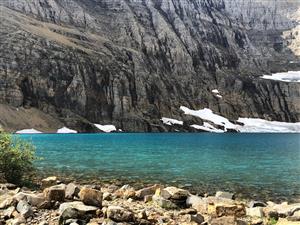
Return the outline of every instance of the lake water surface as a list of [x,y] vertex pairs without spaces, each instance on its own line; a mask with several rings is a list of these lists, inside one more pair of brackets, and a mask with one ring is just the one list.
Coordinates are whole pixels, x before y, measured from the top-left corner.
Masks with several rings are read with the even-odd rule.
[[176,133],[113,133],[111,134],[55,134],[21,135],[22,138],[31,140],[37,148],[37,154],[45,159],[36,163],[38,168],[49,173],[61,173],[68,174],[80,179],[98,178],[102,180],[117,179],[127,181],[149,183],[161,183],[178,185],[188,187],[200,193],[212,193],[217,190],[226,190],[233,191],[243,197],[262,199],[283,200],[299,199],[300,195],[300,134],[242,134]]

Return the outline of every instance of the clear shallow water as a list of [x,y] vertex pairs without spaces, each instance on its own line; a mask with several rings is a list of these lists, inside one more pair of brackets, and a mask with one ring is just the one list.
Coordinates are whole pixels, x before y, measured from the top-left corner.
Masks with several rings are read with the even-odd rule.
[[300,199],[300,134],[211,134],[207,133],[195,134],[176,133],[150,134],[117,133],[113,134],[61,134],[21,135],[23,139],[31,140],[37,148],[37,155],[45,159],[36,163],[41,170],[51,173],[61,173],[68,174],[80,179],[98,178],[104,180],[114,179],[136,181],[141,181],[145,183],[154,183],[159,182],[187,186],[201,193],[207,192],[212,193],[217,190],[231,190],[243,197],[278,200],[293,199]]

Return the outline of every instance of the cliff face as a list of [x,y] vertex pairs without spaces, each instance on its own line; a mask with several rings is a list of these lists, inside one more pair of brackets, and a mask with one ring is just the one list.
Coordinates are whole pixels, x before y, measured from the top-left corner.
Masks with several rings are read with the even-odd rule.
[[[239,117],[258,117],[268,119],[293,122],[300,121],[300,91],[299,84],[263,80],[258,77],[269,72],[300,69],[300,58],[297,50],[299,39],[297,30],[300,4],[295,1],[287,0],[281,1],[235,0],[58,0],[1,0],[0,61],[0,103],[6,104],[16,107],[35,108],[50,115],[70,127],[83,131],[95,130],[91,123],[112,124],[126,131],[149,131],[166,130],[160,120],[162,116],[181,119],[183,113],[178,109],[181,105],[197,109],[207,107],[220,114],[233,120]],[[210,92],[217,88],[222,94],[223,98],[218,98]]]

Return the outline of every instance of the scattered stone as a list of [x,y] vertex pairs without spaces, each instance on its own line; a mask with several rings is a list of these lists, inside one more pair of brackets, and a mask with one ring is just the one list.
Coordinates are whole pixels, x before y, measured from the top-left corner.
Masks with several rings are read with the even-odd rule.
[[80,200],[84,203],[84,204],[98,207],[102,207],[102,192],[99,191],[94,189],[83,187],[79,193]]
[[108,192],[104,192],[103,195],[103,200],[110,201],[112,200],[112,194]]
[[56,176],[50,176],[52,177],[48,177],[44,179],[40,182],[42,182],[42,189],[43,189],[56,185],[58,182],[58,180]]
[[5,210],[4,209],[3,216],[6,220],[7,219],[11,218],[13,214],[14,210],[15,212],[15,208],[16,207],[12,206],[10,207]]
[[131,198],[135,198],[136,193],[134,188],[129,185],[125,185],[123,186],[114,193],[115,196],[119,198],[124,198],[126,199]]
[[132,212],[119,206],[108,206],[106,214],[107,214],[107,218],[111,219],[117,222],[130,222],[134,221],[134,216]]
[[200,197],[195,195],[192,195],[188,197],[186,201],[186,205],[189,207],[191,207],[195,209],[200,213],[205,214],[203,213],[207,213],[207,203],[206,199],[204,199]]
[[44,220],[45,221],[42,221],[38,224],[41,225],[49,225],[49,223],[48,222]]
[[179,215],[192,214],[192,215],[197,214],[197,210],[193,208],[186,208],[188,209],[184,209],[180,211],[177,215]]
[[215,211],[217,216],[219,217],[226,216],[230,216],[241,217],[246,215],[246,211],[244,206],[242,205],[233,205],[221,204],[217,204],[215,207]]
[[154,195],[157,189],[162,188],[162,186],[157,184],[155,184],[155,185],[141,189],[137,191],[136,190],[135,196],[139,199],[144,199],[145,196]]
[[300,221],[300,216],[298,216],[292,215],[294,216],[289,216],[285,218],[289,221]]
[[268,205],[263,202],[257,201],[250,201],[248,205],[250,207],[248,208],[261,207],[265,207]]
[[263,225],[263,220],[259,218],[255,219],[254,218],[251,222],[251,225]]
[[174,187],[168,187],[161,190],[161,196],[166,199],[178,200],[182,200],[186,201],[186,200],[190,194],[189,193],[187,190],[181,189]]
[[289,221],[285,218],[279,218],[278,223],[277,221],[276,225],[300,225],[300,222],[296,221]]
[[17,218],[6,221],[6,224],[11,225],[25,225],[26,223],[26,219],[22,216],[21,216],[17,217]]
[[236,220],[234,216],[226,216],[222,217],[218,217],[216,218],[212,217],[209,221],[209,224],[212,225],[236,225]]
[[290,204],[290,205],[286,202],[284,202],[280,204],[271,204],[273,205],[268,204],[268,208],[267,206],[266,211],[273,211],[278,213],[278,217],[280,217],[284,218],[288,216],[292,216],[296,211],[300,210],[300,203]]
[[44,195],[42,194],[33,194],[20,192],[14,196],[14,199],[16,199],[16,201],[25,200],[32,206],[36,206],[36,207],[42,204],[45,200]]
[[162,197],[158,195],[154,195],[152,198],[153,202],[155,203],[162,208],[167,209],[175,209],[179,207],[174,203],[173,202]]
[[62,203],[59,208],[59,212],[60,214],[64,212],[63,211],[69,208],[74,209],[75,209],[81,214],[96,214],[96,212],[98,208],[93,206],[88,206],[83,203],[84,202],[77,201],[73,201],[75,202],[70,202]]
[[215,196],[219,198],[233,199],[234,195],[233,193],[227,192],[218,191]]
[[185,214],[187,215],[183,215],[181,218],[181,221],[187,223],[192,223],[194,222],[198,224],[202,224],[204,221],[204,217],[202,215],[198,214],[193,215],[189,214]]
[[8,190],[12,190],[17,189],[17,186],[14,184],[10,183],[6,183],[4,184],[0,184],[0,190],[7,189]]
[[44,196],[47,201],[54,201],[63,202],[65,198],[65,185],[57,185],[45,189],[44,192]]
[[2,199],[0,201],[0,209],[5,209],[13,205],[15,206],[17,202],[14,200],[12,196],[6,194],[2,196],[1,195]]
[[78,195],[80,191],[79,187],[74,184],[75,183],[69,183],[66,187],[65,194],[65,198],[68,199],[73,199],[74,197],[78,197]]
[[153,201],[152,200],[152,195],[147,195],[145,196],[144,197],[144,201],[145,203]]
[[20,200],[22,201],[19,201],[16,208],[19,213],[25,218],[27,218],[33,215],[33,212],[31,206],[24,200]]
[[252,217],[263,218],[264,215],[262,207],[255,207],[253,208],[246,208],[246,215]]

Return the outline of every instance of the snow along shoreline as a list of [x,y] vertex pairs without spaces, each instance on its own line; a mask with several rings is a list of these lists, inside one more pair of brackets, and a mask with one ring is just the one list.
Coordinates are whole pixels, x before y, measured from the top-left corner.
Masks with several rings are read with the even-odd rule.
[[[231,122],[226,118],[220,115],[213,113],[213,111],[207,108],[200,110],[192,110],[184,106],[179,107],[184,113],[184,114],[193,116],[198,117],[203,120],[210,122],[211,123],[204,122],[204,124],[200,126],[201,125],[191,125],[193,128],[205,131],[219,133],[226,132],[228,129],[243,133],[300,133],[300,122],[294,123],[282,122],[274,121],[270,121],[258,118],[239,118],[236,122],[240,123],[238,124],[235,124]],[[223,126],[225,130],[222,130],[214,126]],[[245,125],[240,125],[241,123]]]

